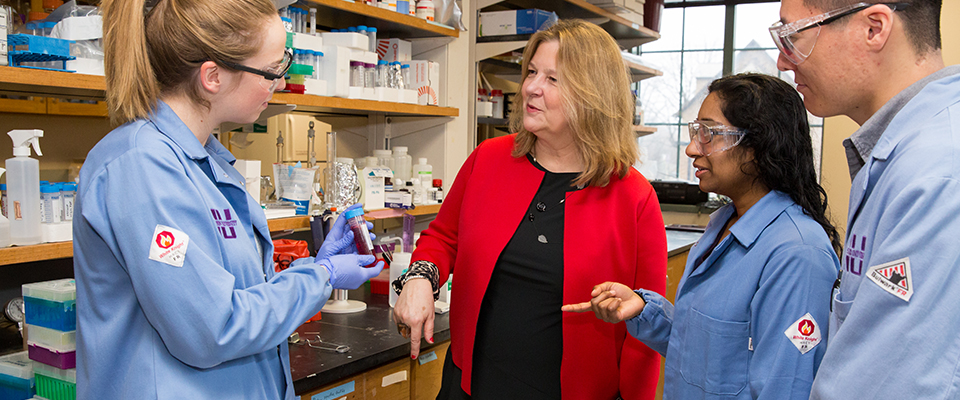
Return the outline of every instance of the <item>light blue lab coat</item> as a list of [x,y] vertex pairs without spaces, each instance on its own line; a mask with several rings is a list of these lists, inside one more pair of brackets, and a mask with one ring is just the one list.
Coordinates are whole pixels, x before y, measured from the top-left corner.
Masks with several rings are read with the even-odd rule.
[[[929,83],[892,118],[852,183],[841,286],[834,296],[830,343],[811,395],[813,399],[955,399],[960,397],[960,178],[960,73],[953,74]],[[910,270],[906,280],[911,293],[908,300],[889,292],[868,277],[872,268],[908,258]]]
[[[160,102],[152,119],[130,122],[112,131],[91,150],[81,171],[74,228],[74,264],[77,287],[77,399],[294,399],[286,338],[302,323],[320,310],[331,291],[326,270],[309,263],[275,273],[273,269],[273,248],[265,216],[257,201],[244,190],[244,179],[232,165],[236,159],[213,137],[203,146],[166,103]],[[169,243],[158,239],[158,230],[174,234],[174,250],[185,234],[190,238],[180,267],[151,259],[150,250]]]
[[[716,245],[711,253],[710,248],[735,210],[732,203],[715,212],[702,237],[690,250],[685,271],[680,279],[675,306],[657,293],[642,289],[637,291],[647,303],[640,315],[626,322],[629,333],[666,357],[664,399],[683,400],[712,399],[807,399],[814,376],[826,347],[830,289],[839,269],[839,261],[823,229],[784,193],[771,191],[752,207],[730,228],[730,234]],[[821,339],[803,354],[785,333],[809,313]],[[702,264],[695,266],[696,261],[709,252]]]

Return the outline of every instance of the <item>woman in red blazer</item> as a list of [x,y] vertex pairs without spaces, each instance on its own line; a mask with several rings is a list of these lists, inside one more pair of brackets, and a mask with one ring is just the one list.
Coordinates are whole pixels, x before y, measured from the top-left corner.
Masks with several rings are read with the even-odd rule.
[[631,165],[637,158],[637,146],[631,127],[634,104],[617,43],[598,26],[578,20],[564,20],[532,37],[524,53],[521,99],[511,117],[511,128],[517,134],[485,141],[466,159],[437,217],[421,235],[410,270],[393,283],[400,296],[393,312],[402,335],[411,337],[412,357],[418,354],[421,337],[432,344],[434,304],[438,288],[451,272],[458,276],[450,310],[451,346],[444,368],[443,385],[438,399],[631,399],[653,399],[661,366],[658,354],[628,335],[624,324],[609,325],[589,315],[561,313],[561,304],[588,301],[591,288],[602,281],[619,280],[662,293],[665,287],[666,239],[659,203],[651,186]]

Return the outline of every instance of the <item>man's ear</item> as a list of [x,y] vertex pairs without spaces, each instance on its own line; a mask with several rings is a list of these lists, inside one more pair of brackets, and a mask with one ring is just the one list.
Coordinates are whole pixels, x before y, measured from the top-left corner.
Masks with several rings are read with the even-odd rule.
[[894,24],[894,10],[884,5],[878,4],[865,10],[864,15],[860,20],[865,24],[866,30],[865,43],[870,50],[877,52],[883,49],[889,40],[893,32]]
[[222,75],[223,69],[214,62],[212,61],[206,61],[201,65],[198,76],[201,88],[206,92],[210,94],[217,94],[223,86]]

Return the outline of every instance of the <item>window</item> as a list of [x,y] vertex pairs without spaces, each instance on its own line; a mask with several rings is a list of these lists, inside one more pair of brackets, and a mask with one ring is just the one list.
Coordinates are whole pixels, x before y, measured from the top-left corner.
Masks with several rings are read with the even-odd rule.
[[[778,51],[770,38],[767,28],[779,18],[779,2],[757,2],[757,0],[697,1],[695,6],[682,0],[669,1],[661,17],[661,39],[634,49],[634,53],[641,54],[644,63],[663,72],[663,76],[642,81],[636,84],[644,110],[644,124],[658,129],[656,133],[638,138],[641,154],[638,168],[649,180],[681,180],[697,182],[692,166],[692,161],[684,152],[689,140],[686,131],[686,123],[695,119],[710,82],[724,75],[745,72],[758,72],[776,76],[794,85],[792,73],[778,72],[776,65]],[[810,115],[811,134],[814,146],[815,164],[819,173],[822,132],[822,119]],[[728,24],[728,11],[733,13],[732,24]],[[732,37],[732,43],[725,43],[725,37]]]

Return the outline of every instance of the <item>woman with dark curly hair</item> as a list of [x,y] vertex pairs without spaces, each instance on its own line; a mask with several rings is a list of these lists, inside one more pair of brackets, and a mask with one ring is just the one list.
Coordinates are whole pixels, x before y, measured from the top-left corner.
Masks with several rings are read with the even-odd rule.
[[742,74],[714,80],[700,109],[698,119],[689,124],[690,143],[685,151],[692,159],[702,190],[729,196],[732,202],[714,213],[700,241],[691,249],[674,304],[655,292],[641,288],[635,291],[620,283],[607,282],[594,287],[591,302],[563,306],[565,311],[593,311],[606,322],[626,321],[630,334],[666,357],[664,398],[693,399],[720,397],[735,399],[808,399],[812,382],[826,347],[830,289],[840,267],[836,252],[840,248],[837,232],[825,215],[827,197],[816,180],[807,115],[801,98],[790,85],[774,77],[760,74]]

